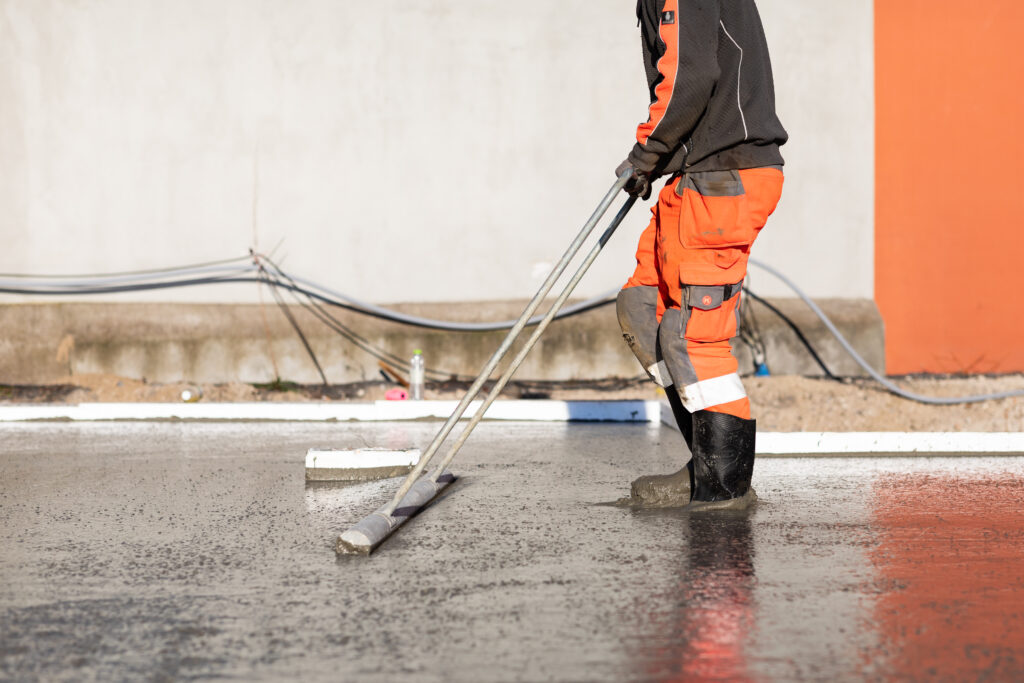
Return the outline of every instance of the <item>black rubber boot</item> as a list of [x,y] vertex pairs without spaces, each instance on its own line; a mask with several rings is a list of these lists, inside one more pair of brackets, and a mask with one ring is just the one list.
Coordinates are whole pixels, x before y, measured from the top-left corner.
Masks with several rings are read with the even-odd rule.
[[691,509],[743,509],[756,500],[756,495],[751,487],[755,450],[756,421],[743,419],[735,416],[703,410],[693,413],[693,455],[694,479]]
[[693,448],[693,415],[683,406],[682,401],[677,391],[672,387],[666,391],[667,397],[675,419],[686,444],[687,448],[692,454]]

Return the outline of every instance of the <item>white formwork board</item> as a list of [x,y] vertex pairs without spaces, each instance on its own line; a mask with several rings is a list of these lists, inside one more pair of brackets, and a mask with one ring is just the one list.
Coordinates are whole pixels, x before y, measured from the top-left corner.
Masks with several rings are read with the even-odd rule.
[[422,455],[420,449],[398,450],[367,448],[346,450],[330,449],[308,449],[304,466],[308,469],[344,469],[401,467],[415,466]]
[[[756,451],[758,455],[798,456],[811,455],[823,456],[832,455],[850,456],[867,455],[1024,455],[1024,432],[757,432]],[[669,405],[665,402],[662,406],[662,423],[679,431]]]
[[1015,432],[815,432],[781,433],[766,432],[757,434],[757,453],[768,455],[855,455],[864,454],[957,455],[970,454],[974,455],[993,454],[1024,455],[1024,433]]
[[[47,420],[95,421],[126,420],[211,420],[220,421],[243,420],[275,421],[393,421],[448,418],[458,406],[458,401],[378,401],[370,403],[287,403],[267,402],[233,403],[86,403],[71,405],[13,405],[0,407],[0,422]],[[660,404],[656,401],[567,401],[545,400],[499,400],[492,404],[485,417],[490,420],[538,421],[578,421],[657,422],[660,418]],[[465,412],[464,419],[471,417],[481,405],[481,401],[473,401]]]

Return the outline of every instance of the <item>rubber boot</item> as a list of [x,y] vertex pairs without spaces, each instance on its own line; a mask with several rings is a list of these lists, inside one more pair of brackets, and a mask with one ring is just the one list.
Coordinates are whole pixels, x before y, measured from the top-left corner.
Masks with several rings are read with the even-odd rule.
[[756,421],[725,414],[702,410],[693,413],[693,462],[694,468],[692,509],[744,509],[756,500],[756,495],[751,487],[755,450]]
[[692,454],[693,446],[693,422],[692,415],[683,405],[680,397],[678,391],[671,389],[666,391],[667,397],[675,419],[686,444],[687,448]]

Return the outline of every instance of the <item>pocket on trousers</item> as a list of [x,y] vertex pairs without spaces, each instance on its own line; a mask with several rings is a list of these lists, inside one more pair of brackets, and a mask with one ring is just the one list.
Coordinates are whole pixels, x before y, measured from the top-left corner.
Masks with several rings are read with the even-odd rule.
[[[738,329],[738,316],[737,307],[741,298],[738,292],[729,299],[721,302],[721,287],[707,287],[691,286],[690,293],[691,298],[688,318],[683,336],[689,340],[699,342],[721,342],[736,336]],[[717,301],[714,293],[714,289],[719,291]]]
[[721,249],[750,245],[756,237],[756,230],[748,215],[748,199],[739,171],[710,171],[686,174],[677,183],[676,192],[683,199],[680,214],[679,236],[683,246],[692,249]]

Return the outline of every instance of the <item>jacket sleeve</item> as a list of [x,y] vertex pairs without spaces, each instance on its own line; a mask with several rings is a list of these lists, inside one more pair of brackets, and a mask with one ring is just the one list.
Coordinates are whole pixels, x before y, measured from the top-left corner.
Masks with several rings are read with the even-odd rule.
[[637,142],[628,157],[634,168],[650,173],[677,151],[689,138],[705,110],[720,74],[717,58],[717,51],[720,17],[719,0],[664,0],[658,19],[658,26],[648,29],[659,33],[650,43],[657,49],[653,55],[658,73],[653,88],[648,120],[637,127]]

